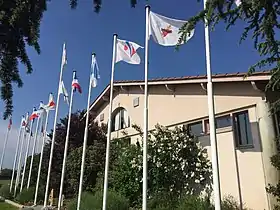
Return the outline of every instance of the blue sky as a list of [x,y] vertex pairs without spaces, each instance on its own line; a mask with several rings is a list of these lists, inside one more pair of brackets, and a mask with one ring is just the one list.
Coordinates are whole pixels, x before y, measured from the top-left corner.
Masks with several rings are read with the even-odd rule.
[[[42,52],[39,56],[33,49],[29,48],[28,53],[35,71],[30,75],[26,75],[26,69],[21,64],[20,71],[24,84],[23,88],[14,87],[14,107],[13,120],[15,129],[19,126],[20,118],[27,111],[31,112],[32,107],[39,105],[40,100],[47,102],[49,92],[53,92],[56,98],[63,42],[66,42],[68,64],[64,72],[63,79],[69,93],[73,69],[77,70],[77,76],[84,91],[82,95],[76,94],[73,103],[73,110],[82,109],[86,107],[91,58],[91,53],[96,51],[101,77],[98,87],[92,90],[92,101],[98,95],[109,82],[110,78],[112,51],[112,39],[113,33],[117,33],[121,39],[126,39],[144,46],[145,24],[145,8],[146,1],[141,0],[135,8],[130,8],[129,0],[119,1],[104,1],[100,14],[96,14],[93,10],[92,1],[80,0],[77,10],[71,10],[67,0],[51,1],[48,5],[48,10],[44,15],[41,25],[41,33],[40,44]],[[156,44],[152,41],[150,43],[149,78],[182,76],[191,75],[205,74],[204,28],[202,24],[197,26],[194,37],[176,53],[174,47],[163,47]],[[248,67],[260,58],[253,48],[253,43],[250,38],[241,45],[238,44],[245,23],[239,22],[227,33],[223,23],[219,24],[210,35],[212,68],[213,73],[238,72],[247,71]],[[160,1],[150,0],[151,10],[162,15],[178,19],[186,19],[194,15],[203,8],[203,4],[194,0],[174,0],[172,5],[169,1]],[[144,79],[144,49],[138,50],[143,62],[139,66],[122,63],[118,63],[115,68],[115,80],[134,79]],[[68,112],[67,104],[61,103],[59,109],[59,116],[64,117]],[[52,112],[49,123],[49,129],[52,128],[54,114]],[[0,107],[3,111],[3,105],[1,101]],[[7,122],[1,121],[3,125]],[[1,126],[2,130],[7,128]]]

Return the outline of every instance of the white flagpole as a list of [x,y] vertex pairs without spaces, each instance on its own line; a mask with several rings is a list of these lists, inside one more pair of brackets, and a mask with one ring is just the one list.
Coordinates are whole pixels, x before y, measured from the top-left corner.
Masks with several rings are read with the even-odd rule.
[[[42,139],[41,151],[39,164],[38,171],[36,186],[34,200],[34,206],[36,206],[37,202],[37,198],[39,185],[41,169],[43,157],[44,148],[45,144],[45,141],[47,133],[46,131],[47,131],[48,122],[49,114],[49,110],[46,111],[46,116],[44,128]],[[43,124],[43,118],[41,118],[41,124]]]
[[54,117],[53,132],[51,144],[51,147],[49,161],[48,171],[47,178],[45,193],[44,200],[44,207],[46,207],[47,203],[49,187],[50,177],[51,170],[52,164],[53,153],[55,141],[56,133],[56,128],[58,113],[58,109],[60,100],[59,93],[61,81],[62,81],[63,69],[65,62],[65,58],[66,60],[64,53],[65,48],[65,44],[64,42],[63,49],[63,54],[61,64],[60,75],[58,89],[56,105],[55,118]]
[[[19,129],[18,133],[18,137],[16,149],[15,155],[14,157],[13,168],[11,180],[10,187],[10,192],[11,194],[14,179],[15,171],[15,170],[17,159],[19,147],[22,133],[22,125],[21,123]],[[23,120],[24,116],[22,116],[22,118]],[[22,124],[22,120],[21,121]]]
[[117,34],[114,34],[113,37],[113,44],[112,63],[111,75],[110,90],[110,94],[109,111],[107,131],[107,140],[106,151],[105,170],[104,181],[103,200],[103,210],[106,210],[107,199],[108,187],[108,180],[109,162],[110,149],[111,133],[111,127],[112,109],[113,91],[114,74],[114,70],[116,57],[116,48],[117,38]]
[[5,154],[7,143],[9,135],[10,130],[8,126],[7,130],[4,143],[2,154],[1,158],[0,167],[0,175],[2,171],[3,162]]
[[[28,156],[30,144],[31,139],[32,135],[33,126],[34,120],[32,120],[30,125],[30,129],[29,133],[30,132],[28,137],[26,150],[25,154],[25,158],[23,171],[21,183],[20,190],[20,192],[22,192],[23,184],[24,184],[24,180],[26,168]],[[33,108],[33,113],[36,109],[37,108]]]
[[[65,142],[64,155],[62,170],[61,179],[60,188],[59,197],[58,206],[58,210],[62,209],[61,208],[62,198],[63,188],[65,172],[66,164],[67,155],[69,139],[70,130],[71,120],[72,111],[73,97],[74,89],[75,88],[71,87],[71,95],[69,107],[67,131],[66,136]],[[73,81],[76,77],[76,71],[73,71]]]
[[146,24],[145,43],[145,77],[144,106],[144,115],[143,144],[143,188],[142,205],[142,209],[145,210],[147,209],[147,154],[148,124],[148,57],[149,37],[150,17],[150,6],[147,5],[145,8],[146,12]]
[[33,146],[32,151],[31,161],[30,164],[29,173],[27,185],[27,189],[29,189],[31,177],[33,164],[35,151],[37,142],[38,135],[38,131],[40,126],[41,123],[42,125],[41,114],[40,116],[37,120],[35,131]]
[[[206,17],[205,20],[205,45],[206,57],[207,79],[207,86],[208,108],[209,116],[210,136],[211,148],[212,164],[213,178],[214,194],[214,198],[215,210],[220,210],[221,208],[221,197],[220,186],[219,173],[218,158],[217,145],[216,132],[215,119],[214,102],[213,87],[212,82],[211,61],[210,56],[209,29]],[[204,9],[206,9],[206,4],[207,0],[204,0]]]
[[[87,144],[88,132],[89,116],[90,102],[92,86],[92,80],[91,76],[95,66],[93,66],[91,70],[89,83],[88,96],[87,106],[86,121],[84,135],[83,150],[82,157],[81,170],[80,175],[79,190],[78,195],[77,210],[81,209],[80,208],[81,197],[82,191],[83,179],[85,163],[86,150]],[[92,56],[93,56],[95,59],[96,55],[94,52]]]
[[16,196],[17,188],[19,183],[18,183],[20,179],[21,173],[21,161],[23,149],[24,143],[26,140],[26,128],[28,120],[29,113],[27,112],[25,120],[26,124],[22,129],[23,129],[23,133],[21,143],[21,148],[20,150],[18,163],[17,168],[17,173],[15,186],[14,193],[14,197]]

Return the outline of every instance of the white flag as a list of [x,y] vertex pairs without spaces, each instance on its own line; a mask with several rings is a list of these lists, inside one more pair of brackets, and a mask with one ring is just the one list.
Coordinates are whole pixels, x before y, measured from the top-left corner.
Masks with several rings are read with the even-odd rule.
[[64,42],[63,46],[63,50],[62,59],[62,66],[64,67],[67,63],[66,49],[66,45]]
[[91,85],[93,88],[97,86],[97,82],[99,78],[100,80],[100,75],[99,68],[97,62],[96,57],[93,53],[92,57],[91,70],[91,74],[90,79]]
[[62,80],[59,87],[59,96],[61,93],[64,97],[64,101],[69,105],[69,98],[68,93],[64,85],[64,83]]
[[[188,21],[173,19],[151,12],[150,13],[150,34],[153,38],[155,42],[161,45],[166,46],[174,46],[178,44],[184,44],[182,43],[178,43],[180,36],[179,29]],[[193,36],[194,32],[194,30],[192,30],[186,40],[187,41]]]
[[132,64],[140,64],[141,60],[138,54],[137,53],[137,49],[139,48],[143,48],[143,47],[133,42],[118,39],[117,41],[116,52],[116,63],[120,61],[123,61]]

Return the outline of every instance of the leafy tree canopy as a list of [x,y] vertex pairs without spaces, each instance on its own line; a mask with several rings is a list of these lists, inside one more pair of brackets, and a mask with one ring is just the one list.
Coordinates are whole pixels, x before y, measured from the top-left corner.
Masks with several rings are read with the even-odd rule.
[[[84,137],[85,121],[84,112],[77,112],[72,114],[69,139],[67,163],[66,168],[67,173],[65,179],[65,188],[64,188],[66,196],[72,195],[77,192],[79,179],[81,158],[82,156],[82,148]],[[88,146],[86,160],[87,164],[90,160],[90,165],[86,166],[89,171],[86,170],[85,177],[85,181],[91,183],[95,184],[94,178],[94,174],[101,170],[100,166],[104,163],[105,158],[106,138],[106,133],[105,135],[106,128],[104,125],[100,126],[94,121],[90,115],[90,122],[89,126],[88,141]],[[54,189],[55,196],[59,193],[59,189],[63,159],[66,134],[68,120],[68,116],[59,120],[61,121],[56,125],[56,134],[53,161],[51,172],[50,189]],[[51,146],[51,142],[47,142],[44,149],[40,183],[44,186],[46,182],[50,151]],[[34,155],[34,161],[32,170],[31,185],[32,187],[36,184],[39,159],[40,154]],[[31,156],[28,159],[28,166],[30,162]],[[91,177],[93,180],[89,180]],[[29,168],[26,170],[29,171]],[[52,133],[50,133],[51,137]],[[26,178],[25,182],[27,182]]]
[[200,22],[206,18],[209,24],[213,29],[217,23],[224,22],[227,30],[234,26],[237,20],[241,20],[246,23],[243,33],[241,36],[240,41],[241,42],[247,38],[249,34],[251,34],[250,38],[253,40],[255,49],[258,51],[261,58],[257,63],[252,65],[249,69],[249,74],[257,70],[271,70],[272,78],[267,87],[273,90],[278,89],[280,84],[279,82],[280,78],[280,58],[279,60],[280,52],[279,48],[280,46],[280,42],[276,34],[280,27],[279,19],[280,9],[280,2],[276,0],[272,0],[268,1],[264,0],[241,0],[241,4],[238,6],[235,4],[236,0],[212,0],[207,2],[205,10],[204,9],[195,16],[189,19],[188,23],[183,26],[181,30],[182,35],[180,41],[184,40],[190,31],[192,29]]
[[33,47],[37,53],[40,53],[40,49],[38,41],[40,29],[40,23],[43,13],[47,9],[46,0],[0,0],[0,70],[1,92],[1,98],[5,104],[5,111],[3,116],[4,120],[12,114],[13,106],[12,98],[13,96],[13,83],[16,83],[18,87],[22,87],[23,83],[20,76],[18,67],[19,61],[27,67],[27,73],[31,73],[33,69],[26,51],[26,45]]

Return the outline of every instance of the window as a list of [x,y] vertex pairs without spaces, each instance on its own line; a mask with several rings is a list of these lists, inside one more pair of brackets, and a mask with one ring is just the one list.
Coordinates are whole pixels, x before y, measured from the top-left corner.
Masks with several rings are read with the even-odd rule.
[[[230,115],[226,115],[224,116],[216,117],[215,122],[216,129],[218,129],[232,126],[231,118]],[[205,121],[205,133],[209,133],[210,129],[209,123],[209,119],[208,119],[206,120]]]
[[192,123],[187,125],[187,128],[192,135],[199,136],[202,134],[203,134],[203,128],[201,120],[200,122]]
[[233,115],[234,125],[234,131],[236,143],[236,146],[242,146],[253,145],[252,135],[251,131],[251,127],[249,119],[248,111],[243,111],[245,112],[236,113]]
[[126,110],[127,109],[122,108],[118,108],[113,114],[112,121],[112,131],[115,131],[126,128],[130,126],[130,122],[128,114]]
[[133,99],[133,106],[135,107],[139,106],[139,97],[137,97]]

